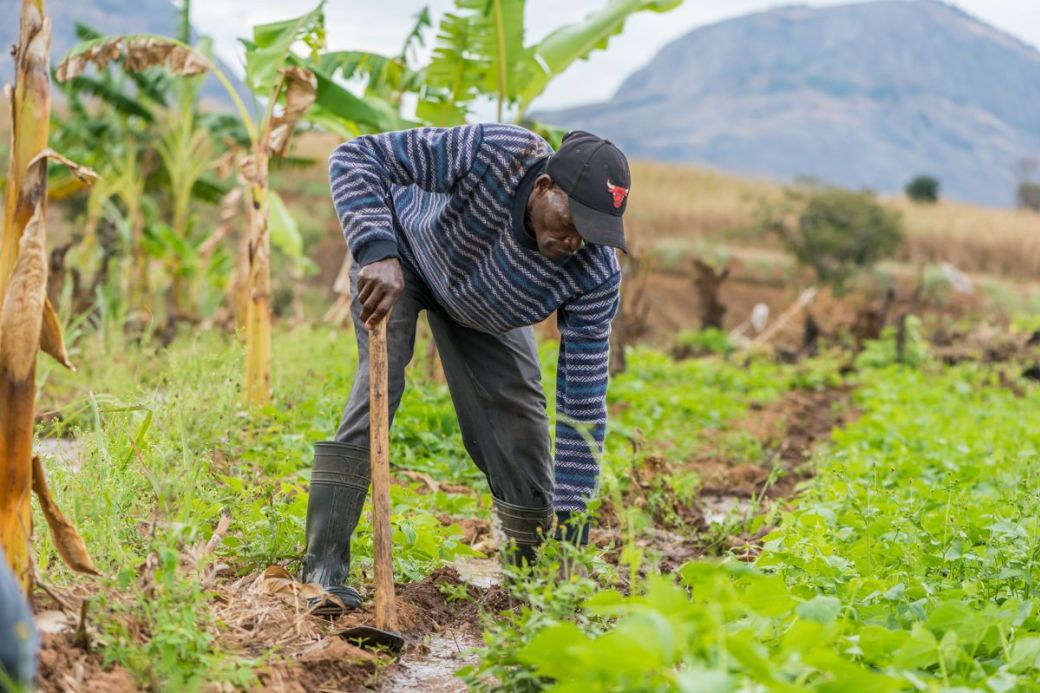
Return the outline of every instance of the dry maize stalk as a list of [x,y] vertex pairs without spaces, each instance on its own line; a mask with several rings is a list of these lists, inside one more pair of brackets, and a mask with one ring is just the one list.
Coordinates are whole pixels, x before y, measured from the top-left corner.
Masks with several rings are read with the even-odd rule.
[[[16,87],[7,91],[12,106],[12,143],[2,231],[0,235],[0,543],[21,586],[31,597],[33,575],[30,550],[31,535],[30,490],[34,484],[34,470],[39,476],[37,487],[47,489],[38,463],[34,466],[32,451],[36,358],[41,348],[70,368],[56,314],[46,298],[47,271],[46,238],[47,165],[50,157],[71,166],[77,176],[90,179],[92,172],[65,159],[47,147],[50,98],[48,56],[51,29],[42,0],[23,0],[19,42],[15,49]],[[54,536],[59,546],[75,545],[78,550],[61,553],[75,569],[94,568],[74,527],[61,516],[61,531]],[[58,510],[47,492],[40,499],[47,507],[49,517]]]

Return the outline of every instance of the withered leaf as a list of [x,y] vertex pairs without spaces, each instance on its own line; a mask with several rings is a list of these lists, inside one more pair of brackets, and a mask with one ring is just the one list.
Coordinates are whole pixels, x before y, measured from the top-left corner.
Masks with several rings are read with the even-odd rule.
[[72,161],[49,147],[41,151],[30,161],[29,167],[44,159],[48,159],[53,160],[64,165],[78,178],[84,182],[92,182],[98,179],[99,175],[90,167],[84,166]]
[[268,142],[269,150],[273,155],[282,155],[288,147],[292,132],[296,124],[306,113],[314,103],[317,93],[317,81],[315,75],[309,70],[299,67],[282,69],[285,99],[285,103],[280,114],[272,118],[270,134]]
[[38,456],[33,456],[32,483],[33,490],[39,500],[42,511],[49,527],[58,553],[69,567],[79,572],[95,575],[100,574],[93,562],[82,538],[73,524],[67,520],[55,503],[46,482],[42,465]]
[[28,378],[34,366],[40,338],[43,318],[47,268],[45,248],[45,230],[40,208],[38,207],[26,226],[20,242],[19,253],[0,311],[0,363],[17,382]]
[[55,310],[49,299],[45,298],[43,309],[43,316],[40,337],[40,350],[51,356],[60,364],[72,371],[76,370],[74,366],[68,359],[60,324]]
[[57,67],[56,74],[59,83],[81,75],[90,63],[102,70],[111,61],[124,57],[126,69],[130,71],[140,71],[155,66],[162,66],[173,76],[191,76],[205,73],[213,68],[209,60],[186,45],[167,37],[148,35],[123,35],[89,42],[73,49]]

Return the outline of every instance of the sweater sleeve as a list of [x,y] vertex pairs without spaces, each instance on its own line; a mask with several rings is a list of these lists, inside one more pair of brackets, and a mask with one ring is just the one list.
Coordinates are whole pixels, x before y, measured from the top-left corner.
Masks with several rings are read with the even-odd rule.
[[587,500],[594,494],[598,482],[599,465],[607,422],[606,397],[608,378],[608,354],[610,327],[619,305],[620,274],[616,273],[604,283],[562,307],[557,314],[561,337],[556,389],[557,407],[554,504],[561,526],[573,511],[585,511]]
[[331,155],[329,161],[330,190],[338,217],[352,255],[360,266],[398,255],[391,199],[391,186],[405,186],[414,185],[431,192],[448,192],[471,168],[482,141],[482,130],[480,124],[450,128],[423,128],[358,137],[339,146]]

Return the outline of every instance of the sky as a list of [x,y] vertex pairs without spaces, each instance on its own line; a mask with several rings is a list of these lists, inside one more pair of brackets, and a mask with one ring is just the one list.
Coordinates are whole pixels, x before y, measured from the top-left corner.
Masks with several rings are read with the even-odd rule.
[[[772,0],[688,0],[670,13],[640,13],[629,18],[624,33],[612,39],[607,50],[595,53],[588,61],[576,63],[554,81],[534,105],[535,110],[553,109],[605,100],[613,94],[625,77],[648,62],[662,46],[694,29],[732,17],[792,4],[819,6],[845,4],[850,0],[809,0],[797,3]],[[396,53],[421,7],[430,5],[435,24],[440,15],[454,5],[450,0],[327,0],[326,13],[327,42],[329,50],[352,49]],[[217,52],[230,66],[241,63],[236,39],[244,27],[287,18],[285,0],[208,0],[192,3],[193,20],[200,32],[214,37]],[[949,3],[1040,49],[1040,0],[954,0]],[[575,21],[605,4],[606,0],[527,0],[527,44],[534,42],[558,26]],[[314,2],[294,3],[294,11],[301,13]]]

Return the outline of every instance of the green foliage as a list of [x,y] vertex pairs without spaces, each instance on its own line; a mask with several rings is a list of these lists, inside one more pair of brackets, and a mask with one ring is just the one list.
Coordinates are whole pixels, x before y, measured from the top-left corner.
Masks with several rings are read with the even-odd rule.
[[[819,283],[831,285],[839,292],[854,272],[871,266],[879,260],[891,255],[902,242],[904,234],[902,218],[898,213],[885,208],[868,192],[853,192],[836,188],[823,188],[805,192],[789,191],[785,209],[767,211],[765,224],[779,233],[784,245],[800,264],[813,270]],[[796,216],[793,224],[787,217]]]
[[586,58],[594,50],[606,48],[609,38],[621,32],[628,17],[639,11],[665,12],[676,7],[682,0],[610,0],[604,8],[590,14],[579,22],[558,28],[536,44],[524,46],[524,0],[456,0],[456,10],[446,14],[439,27],[432,59],[426,70],[426,86],[417,110],[417,116],[435,125],[453,125],[463,122],[477,98],[492,98],[498,103],[498,119],[502,121],[505,106],[516,108],[516,120],[522,120],[532,102],[542,93],[551,81],[577,60]]
[[[883,330],[880,338],[866,343],[863,350],[856,358],[856,366],[870,368],[880,368],[900,362],[898,339],[899,329],[895,326],[889,326]],[[906,317],[902,364],[912,367],[918,367],[925,363],[927,356],[927,346],[921,334],[919,317],[911,315]]]
[[324,17],[324,0],[316,8],[298,17],[286,20],[255,26],[253,30],[253,38],[251,42],[242,41],[246,48],[245,74],[247,83],[250,89],[260,95],[266,95],[274,91],[281,79],[280,72],[290,60],[292,46],[299,41],[303,42],[316,54],[319,47],[323,45],[325,36]]
[[592,51],[605,49],[611,37],[621,33],[629,16],[640,11],[667,12],[681,4],[682,0],[609,0],[603,8],[588,15],[580,22],[558,28],[529,50],[527,60],[531,75],[523,87],[519,97],[521,116],[535,99],[543,92],[553,78],[562,73],[577,60],[587,58]]
[[735,348],[725,331],[715,328],[707,328],[702,330],[684,329],[676,336],[674,350],[684,356],[724,355],[732,352]]
[[1034,387],[1021,400],[984,367],[966,365],[937,373],[890,367],[864,370],[856,402],[863,416],[837,433],[807,493],[781,515],[778,527],[764,538],[764,551],[753,566],[730,560],[687,562],[674,576],[650,576],[627,593],[603,587],[585,599],[574,618],[544,619],[528,614],[493,633],[511,645],[508,653],[491,643],[487,668],[509,690],[515,675],[519,690],[588,691],[690,691],[695,690],[860,691],[960,690],[1035,691],[1040,673],[1040,611],[1036,599],[1039,478],[1030,462],[1040,451],[1040,436],[1028,420],[1040,394]]
[[906,185],[905,190],[908,197],[915,202],[920,203],[934,203],[939,200],[940,190],[940,181],[935,177],[924,175],[919,175],[914,178]]
[[303,244],[298,223],[291,215],[280,195],[272,190],[269,195],[268,201],[269,207],[269,232],[272,245],[279,248],[288,256],[295,259],[302,258]]

